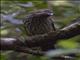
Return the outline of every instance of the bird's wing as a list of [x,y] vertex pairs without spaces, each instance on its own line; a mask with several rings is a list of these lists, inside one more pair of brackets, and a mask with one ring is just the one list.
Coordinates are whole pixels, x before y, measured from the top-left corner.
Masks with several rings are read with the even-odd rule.
[[56,31],[55,24],[54,26],[54,21],[51,17],[50,20],[48,21],[50,21],[54,31]]

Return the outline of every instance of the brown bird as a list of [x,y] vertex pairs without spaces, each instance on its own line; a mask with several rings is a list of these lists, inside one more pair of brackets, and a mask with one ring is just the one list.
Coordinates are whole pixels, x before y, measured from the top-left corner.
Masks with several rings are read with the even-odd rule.
[[[24,20],[25,29],[27,34],[27,36],[32,36],[36,35],[43,34],[53,31],[55,31],[54,23],[51,17],[52,15],[53,17],[53,12],[51,10],[47,9],[41,9],[43,10],[39,10],[28,15]],[[42,47],[40,47],[41,50],[45,50],[44,51],[49,49],[49,48],[53,48],[55,46],[51,45],[50,47],[47,46],[49,45],[51,44],[49,42],[48,45],[45,44],[42,44]],[[29,47],[31,48],[30,45]],[[35,49],[34,47],[33,49]],[[38,49],[38,48],[37,47],[37,49]]]
[[53,15],[53,12],[51,10],[47,9],[42,9],[44,10],[40,10],[35,12],[28,15],[24,20],[25,30],[26,28],[27,34],[28,36],[32,36],[46,33],[53,31],[55,31],[54,23],[51,17],[49,17]]

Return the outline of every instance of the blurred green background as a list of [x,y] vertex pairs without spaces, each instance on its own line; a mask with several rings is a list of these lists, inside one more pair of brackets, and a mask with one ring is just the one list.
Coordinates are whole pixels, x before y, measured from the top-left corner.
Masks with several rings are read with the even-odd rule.
[[[23,22],[22,21],[25,17],[27,15],[32,11],[35,11],[41,9],[49,9],[53,10],[54,16],[53,15],[54,19],[53,17],[55,24],[56,28],[59,29],[63,28],[64,27],[70,23],[72,21],[78,17],[80,17],[80,1],[74,0],[61,0],[63,1],[57,0],[50,0],[52,1],[44,0],[35,0],[37,1],[33,0],[1,0],[1,8],[0,15],[1,17],[0,28],[1,26],[0,31],[1,37],[11,37],[15,38],[16,37],[22,40],[24,40],[25,39],[27,35],[24,33],[28,31],[25,31],[23,26],[25,25],[21,23]],[[1,60],[48,60],[47,57],[41,56],[42,57],[36,56],[35,56],[28,54],[28,55],[24,53],[20,53],[11,51],[1,51],[1,55],[0,56]],[[58,42],[57,42],[56,46],[58,47],[56,48],[65,49],[71,49],[80,48],[80,35],[78,36],[76,36],[72,38],[68,39],[64,41],[62,40]],[[79,57],[76,58],[75,60],[80,60],[80,54],[75,54],[79,56]]]

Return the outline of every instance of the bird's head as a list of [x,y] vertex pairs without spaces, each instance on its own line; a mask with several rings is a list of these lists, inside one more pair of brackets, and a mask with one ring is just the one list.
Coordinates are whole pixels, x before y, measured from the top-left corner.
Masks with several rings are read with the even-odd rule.
[[30,18],[36,18],[34,17],[39,18],[47,18],[51,16],[53,16],[53,12],[49,9],[42,9],[44,10],[40,10],[35,12],[30,15]]
[[53,12],[52,11],[48,9],[44,9],[44,10],[39,11],[35,14],[40,17],[40,16],[45,17],[49,17],[53,15]]

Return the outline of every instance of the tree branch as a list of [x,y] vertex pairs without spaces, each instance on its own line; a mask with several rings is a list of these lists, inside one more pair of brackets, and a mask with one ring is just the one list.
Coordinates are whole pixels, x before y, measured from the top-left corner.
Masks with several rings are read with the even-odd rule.
[[28,48],[29,47],[38,47],[36,46],[44,47],[45,46],[44,50],[45,49],[49,49],[53,48],[53,43],[55,45],[57,41],[58,41],[62,39],[68,39],[78,35],[80,35],[80,18],[76,19],[76,22],[74,22],[71,24],[63,28],[58,31],[46,33],[47,34],[33,36],[27,37],[25,42],[20,41],[20,40],[15,38],[11,38],[6,40],[7,39],[1,38],[0,42],[1,40],[0,46],[1,44],[0,50],[14,50],[15,51],[28,53],[38,55],[44,55],[45,52],[34,51]]
[[[45,47],[48,47],[50,44],[50,47],[53,43],[54,44],[59,40],[64,39],[68,39],[78,35],[80,35],[80,18],[79,21],[74,23],[67,26],[62,29],[58,30],[60,31],[50,32],[46,34],[40,35],[29,37],[26,39],[26,42],[27,46],[33,46],[31,47],[38,46],[49,45]],[[30,42],[30,43],[29,44],[29,42]],[[27,43],[28,43],[28,44],[27,45]]]

